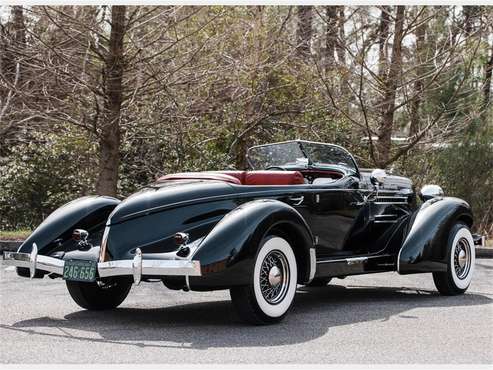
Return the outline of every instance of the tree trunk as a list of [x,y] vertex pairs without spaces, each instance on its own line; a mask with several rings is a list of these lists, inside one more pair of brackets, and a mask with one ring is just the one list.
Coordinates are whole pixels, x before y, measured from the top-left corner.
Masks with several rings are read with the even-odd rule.
[[299,55],[306,58],[310,56],[311,44],[312,32],[313,10],[313,6],[298,6],[298,17],[297,40],[297,51]]
[[387,71],[388,58],[387,51],[387,40],[389,36],[390,14],[391,10],[390,6],[382,6],[381,11],[379,31],[379,65],[378,74],[380,79],[382,80]]
[[480,11],[480,7],[476,6],[463,6],[463,10],[464,22],[463,21],[464,32],[466,36],[470,36],[471,34],[474,30],[474,26],[475,20],[477,17]]
[[390,155],[391,143],[391,138],[393,130],[395,103],[397,83],[402,66],[402,47],[403,29],[405,6],[397,6],[397,10],[395,20],[395,30],[393,40],[392,55],[389,67],[389,70],[384,82],[384,98],[382,104],[382,116],[378,131],[378,141],[377,145],[378,157],[378,166],[385,167],[388,163]]
[[326,32],[326,45],[325,62],[326,74],[333,70],[335,63],[335,50],[337,42],[337,6],[326,6],[327,29]]
[[[410,110],[410,125],[409,136],[414,136],[420,129],[420,105],[422,100],[423,88],[423,80],[425,73],[424,62],[425,64],[425,45],[426,25],[425,21],[416,27],[416,47],[415,51],[416,61],[416,80],[414,83],[414,91],[411,93],[417,96],[412,100]],[[423,18],[426,18],[426,10],[423,13]]]
[[338,10],[337,13],[337,25],[338,29],[337,31],[339,36],[337,41],[335,45],[336,47],[336,52],[338,57],[338,61],[340,65],[345,65],[346,56],[345,41],[345,28],[344,30],[345,21],[344,6],[337,6]]
[[25,45],[26,41],[26,35],[25,28],[23,11],[23,7],[21,6],[13,6],[12,9],[13,22],[14,36],[16,43],[23,45]]
[[[250,93],[252,97],[247,101],[244,108],[246,120],[246,124],[242,125],[237,133],[230,148],[230,154],[234,162],[236,169],[241,170],[247,169],[248,165],[246,158],[246,153],[249,146],[251,133],[243,133],[256,123],[256,115],[261,111],[260,102],[262,95],[257,89],[262,90],[261,86],[253,89]],[[258,75],[261,62],[263,46],[261,35],[263,24],[264,8],[260,6],[256,6],[254,12],[254,26],[252,30],[253,47],[250,54],[250,58],[251,70],[249,76],[249,81],[255,81],[255,85],[261,85],[260,81],[262,77]]]
[[124,46],[125,22],[126,6],[112,6],[111,17],[111,30],[108,54],[105,61],[104,78],[105,76],[105,101],[104,106],[105,110],[104,119],[100,136],[99,145],[99,154],[100,166],[99,175],[96,186],[96,192],[101,195],[116,196],[119,169],[120,153],[120,145],[121,135],[120,128],[121,108],[123,97],[122,89],[124,58]]
[[248,146],[244,138],[238,138],[236,143],[234,147],[234,157],[235,169],[240,170],[246,170],[248,166],[247,160],[246,157],[246,153],[248,149]]
[[[491,87],[492,78],[493,66],[493,42],[491,46],[490,57],[485,66],[485,76],[483,86],[482,88],[483,92],[483,105],[482,109],[485,110],[487,109],[490,101]],[[484,111],[483,114],[485,114]]]
[[338,38],[336,44],[336,52],[338,60],[338,70],[340,74],[340,92],[342,101],[346,111],[349,111],[350,95],[350,90],[348,86],[348,79],[350,74],[346,67],[346,38],[344,26],[345,26],[345,6],[338,6],[337,16]]
[[[23,69],[19,61],[22,58],[18,56],[22,54],[26,44],[26,32],[24,20],[23,7],[21,6],[11,6],[12,30],[12,34],[8,43],[11,45],[6,45],[5,56],[3,56],[2,71],[12,84],[16,79],[19,86],[23,76]],[[17,63],[19,63],[19,67],[16,67]]]

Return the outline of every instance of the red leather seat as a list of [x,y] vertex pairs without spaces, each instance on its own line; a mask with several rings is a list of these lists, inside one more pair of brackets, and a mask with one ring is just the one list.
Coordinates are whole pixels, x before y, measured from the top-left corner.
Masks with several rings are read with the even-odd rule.
[[235,177],[236,178],[240,181],[241,184],[244,184],[246,171],[234,170],[227,170],[225,171],[212,171],[209,173],[217,173]]
[[291,185],[304,184],[304,178],[302,174],[298,171],[248,171],[245,175],[244,185]]

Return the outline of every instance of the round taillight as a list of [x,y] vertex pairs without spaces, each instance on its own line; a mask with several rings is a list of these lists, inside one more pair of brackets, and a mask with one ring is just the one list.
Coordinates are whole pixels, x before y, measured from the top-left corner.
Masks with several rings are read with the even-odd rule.
[[179,232],[175,234],[174,237],[175,244],[179,246],[183,245],[187,243],[189,239],[189,234],[181,232]]

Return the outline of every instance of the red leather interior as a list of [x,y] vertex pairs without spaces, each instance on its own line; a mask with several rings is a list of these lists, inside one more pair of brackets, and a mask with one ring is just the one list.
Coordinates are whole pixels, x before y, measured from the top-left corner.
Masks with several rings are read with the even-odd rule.
[[234,170],[228,170],[224,171],[213,171],[210,173],[217,173],[235,177],[236,178],[240,181],[241,184],[244,184],[245,180],[246,171]]
[[189,179],[212,180],[223,181],[239,185],[289,185],[304,184],[304,176],[298,171],[218,171],[216,172],[194,172],[170,174],[160,177],[157,181],[176,180]]
[[304,184],[304,178],[302,174],[298,171],[249,171],[251,172],[246,172],[245,179],[243,183],[245,185],[289,185]]

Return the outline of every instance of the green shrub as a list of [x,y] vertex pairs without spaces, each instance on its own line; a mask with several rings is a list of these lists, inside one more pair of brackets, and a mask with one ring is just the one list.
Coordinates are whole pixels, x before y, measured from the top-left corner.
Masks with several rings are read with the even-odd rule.
[[443,150],[437,158],[436,164],[440,180],[446,193],[455,196],[465,199],[472,206],[475,217],[475,229],[483,233],[493,234],[493,136],[489,135],[482,135],[477,137],[466,140],[461,143],[455,144]]
[[58,136],[53,134],[43,136],[39,135],[28,143],[13,147],[7,162],[0,165],[0,229],[7,230],[36,227],[49,213],[65,203],[76,198],[93,192],[96,166],[94,153],[96,148],[86,140],[78,136]]

